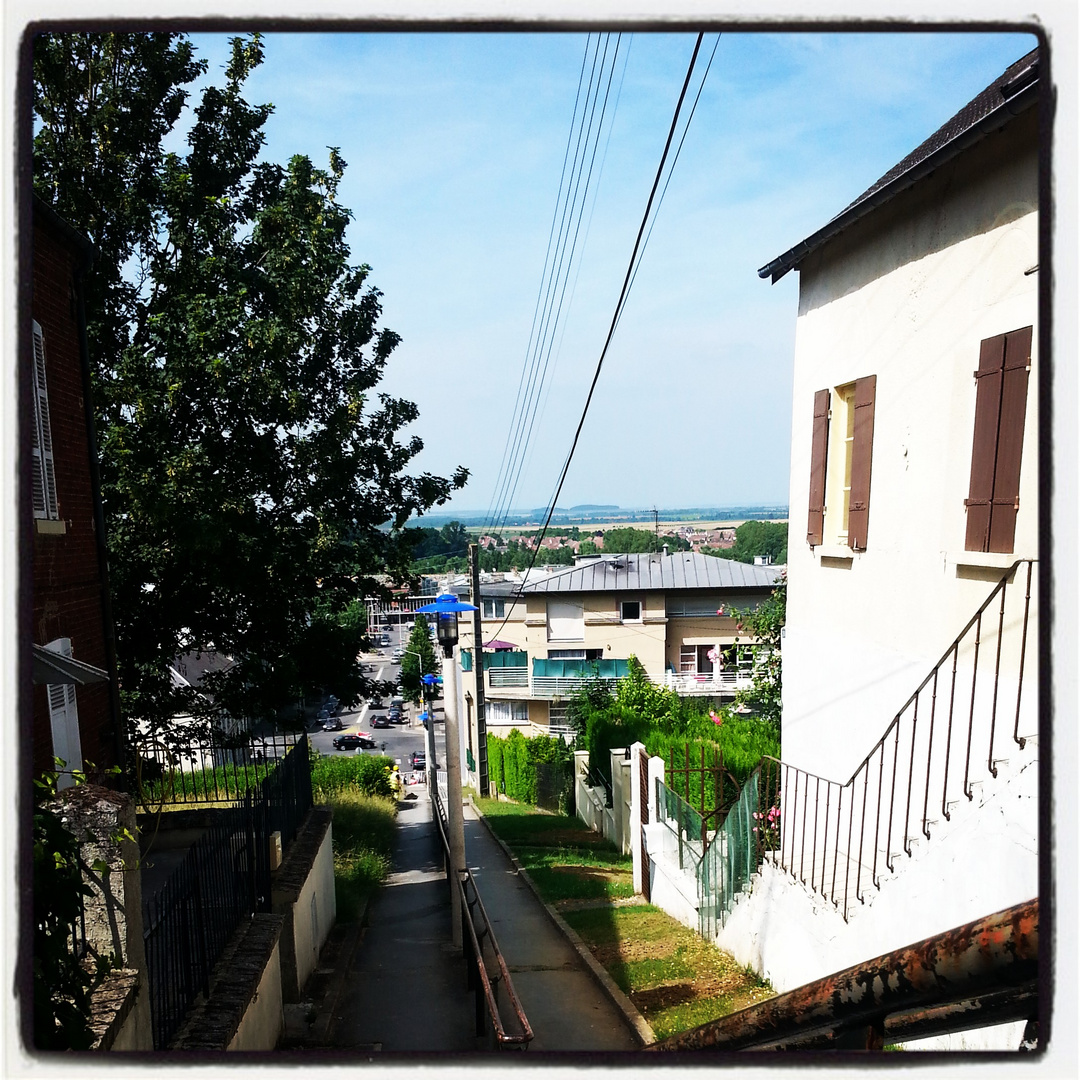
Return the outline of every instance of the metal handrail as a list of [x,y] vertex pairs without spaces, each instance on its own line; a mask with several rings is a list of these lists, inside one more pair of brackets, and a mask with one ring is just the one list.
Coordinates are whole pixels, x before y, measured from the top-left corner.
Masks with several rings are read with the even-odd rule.
[[[526,1050],[534,1034],[515,992],[508,968],[495,938],[491,923],[470,870],[459,870],[458,886],[462,904],[462,921],[472,945],[473,962],[470,966],[470,973],[478,977],[493,1028],[497,1044],[501,1047],[519,1046]],[[502,1021],[497,998],[499,984],[505,987],[514,1016],[521,1028],[519,1033],[508,1033]],[[497,972],[493,977],[487,970],[482,943],[486,937],[497,965]],[[483,930],[477,935],[474,909],[478,910],[483,919]],[[482,1032],[484,1018],[480,1014],[478,994],[477,1035]],[[473,897],[469,901],[470,890]]]
[[881,1050],[885,1041],[922,1038],[1017,1020],[1038,1024],[1039,920],[1038,900],[1032,900],[896,950],[646,1047],[647,1051],[728,1051],[824,1048]]
[[[1012,740],[1022,749],[1026,740],[1019,732],[1034,559],[1016,560],[890,722],[885,731],[844,784],[767,756],[762,758],[778,770],[785,797],[782,809],[782,838],[777,862],[790,874],[839,907],[846,921],[849,916],[849,898],[865,903],[862,875],[865,869],[873,886],[880,889],[882,872],[894,870],[894,859],[901,851],[912,856],[912,797],[922,785],[921,834],[928,840],[933,819],[931,788],[944,820],[951,820],[950,793],[973,800],[971,765],[976,734],[987,737],[987,772],[996,778],[995,738],[1001,676],[1007,586],[1021,565],[1027,565],[1016,679],[1016,698]],[[987,638],[994,639],[992,683],[988,689],[980,679],[980,652],[984,643],[983,619],[996,599],[999,603]],[[963,740],[953,728],[958,706],[967,716],[960,791],[949,781],[962,765],[953,755]],[[940,727],[945,724],[945,743],[941,753]],[[961,663],[961,648],[970,651],[970,658]],[[989,718],[977,730],[976,715]],[[898,815],[903,817],[901,845],[899,832]],[[981,691],[985,708],[976,708]],[[935,747],[935,725],[940,737]]]
[[[485,1006],[499,1047],[526,1049],[534,1036],[530,1025],[514,989],[512,980],[472,875],[468,869],[458,871],[458,880],[453,883],[450,871],[450,851],[446,811],[436,783],[428,784],[435,812],[432,816],[436,824],[442,846],[448,881],[458,888],[461,901],[463,940],[471,943],[471,960],[468,964],[470,987],[476,992],[476,1035],[483,1035]],[[505,986],[507,995],[520,1030],[517,1034],[508,1032],[502,1020],[497,999],[497,988],[500,983]],[[487,938],[497,969],[494,975],[488,970],[481,941]],[[473,916],[473,906],[478,908],[484,919],[484,930],[477,934]],[[474,902],[468,901],[465,879],[471,884]]]

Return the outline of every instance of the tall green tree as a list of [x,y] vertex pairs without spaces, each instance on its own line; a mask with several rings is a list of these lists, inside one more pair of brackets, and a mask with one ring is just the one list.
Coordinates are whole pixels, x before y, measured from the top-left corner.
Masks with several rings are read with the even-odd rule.
[[788,522],[775,522],[750,520],[744,522],[736,529],[734,546],[725,553],[726,557],[736,561],[752,563],[757,556],[771,556],[776,563],[787,563],[787,554]]
[[424,613],[418,613],[406,645],[406,650],[400,665],[400,682],[402,695],[415,705],[421,701],[423,694],[422,676],[426,674],[438,674],[441,666],[431,640],[429,624]]
[[781,647],[786,616],[786,598],[787,580],[785,572],[766,600],[754,609],[740,613],[737,629],[740,635],[749,638],[753,646],[754,662],[751,686],[736,693],[736,705],[747,707],[757,716],[769,724],[779,740],[781,733],[782,709],[782,662]]
[[[349,607],[357,595],[380,595],[387,587],[374,575],[405,579],[410,555],[404,523],[444,499],[468,477],[462,468],[449,479],[407,471],[423,442],[398,434],[419,415],[414,404],[376,391],[399,335],[380,326],[380,292],[369,283],[369,266],[353,264],[345,234],[351,214],[337,200],[345,163],[332,147],[325,168],[298,154],[282,165],[259,160],[270,106],[245,101],[243,84],[264,57],[260,37],[234,38],[223,83],[202,90],[182,152],[165,153],[162,141],[180,117],[188,84],[206,69],[182,35],[137,34],[43,34],[35,42],[35,190],[96,244],[100,253],[91,283],[90,344],[123,706],[126,716],[167,739],[178,712],[257,719],[275,717],[306,690],[330,685],[346,705],[371,689],[357,662],[363,627]],[[168,666],[179,653],[210,650],[232,656],[233,666],[206,679],[212,701],[173,688]]]

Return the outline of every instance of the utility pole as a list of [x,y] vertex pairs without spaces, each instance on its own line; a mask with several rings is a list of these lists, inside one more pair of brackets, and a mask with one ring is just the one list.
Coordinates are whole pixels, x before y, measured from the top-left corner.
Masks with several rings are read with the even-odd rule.
[[658,523],[658,510],[654,507],[651,512],[652,512],[654,519],[654,529],[656,540],[656,551],[660,550]]
[[486,798],[490,794],[486,734],[486,712],[484,682],[482,626],[482,606],[480,596],[480,588],[478,546],[475,542],[469,544],[469,558],[471,582],[471,602],[476,608],[473,614],[474,634],[473,666],[476,694],[476,732],[478,783],[480,796]]

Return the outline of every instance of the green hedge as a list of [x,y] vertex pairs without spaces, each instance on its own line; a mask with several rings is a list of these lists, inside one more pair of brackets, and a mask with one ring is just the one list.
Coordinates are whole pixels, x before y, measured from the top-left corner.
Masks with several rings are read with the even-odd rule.
[[543,735],[527,738],[517,729],[504,738],[488,734],[487,738],[489,782],[494,790],[514,800],[566,813],[572,813],[573,770],[571,750],[561,738]]
[[351,755],[336,756],[320,755],[313,758],[311,776],[314,799],[318,803],[331,802],[336,795],[346,792],[357,792],[364,795],[390,797],[394,793],[390,778],[394,761],[385,756]]

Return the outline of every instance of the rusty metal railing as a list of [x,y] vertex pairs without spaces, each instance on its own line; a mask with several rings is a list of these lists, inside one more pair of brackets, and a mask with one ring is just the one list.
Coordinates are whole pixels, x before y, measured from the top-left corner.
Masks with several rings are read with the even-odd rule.
[[1032,900],[849,968],[750,1007],[646,1047],[647,1051],[718,1051],[816,1049],[882,1050],[885,1042],[894,1043],[1026,1019],[1025,1044],[1038,1040],[1038,900]]
[[[429,785],[433,808],[433,816],[440,839],[450,888],[457,888],[461,899],[462,939],[468,973],[468,988],[474,992],[475,1008],[475,1032],[478,1037],[484,1035],[490,1022],[496,1047],[500,1049],[526,1049],[533,1038],[533,1032],[514,989],[512,979],[471,873],[468,869],[459,870],[456,882],[451,873],[450,851],[447,818],[439,783]],[[509,1026],[500,1005],[500,997],[504,991],[509,1007]]]
[[[973,801],[976,771],[985,760],[986,775],[997,777],[999,763],[1037,731],[1037,711],[1022,709],[1025,669],[1030,667],[1027,644],[1031,621],[1034,560],[1017,560],[889,724],[885,732],[844,784],[771,758],[762,759],[778,772],[781,801],[781,839],[773,860],[795,878],[838,906],[846,921],[856,903],[864,903],[868,885],[880,888],[882,875],[900,854],[912,855],[912,842],[931,837],[931,826],[951,818],[952,809],[961,798]],[[1012,711],[1011,725],[998,725],[999,712]]]

